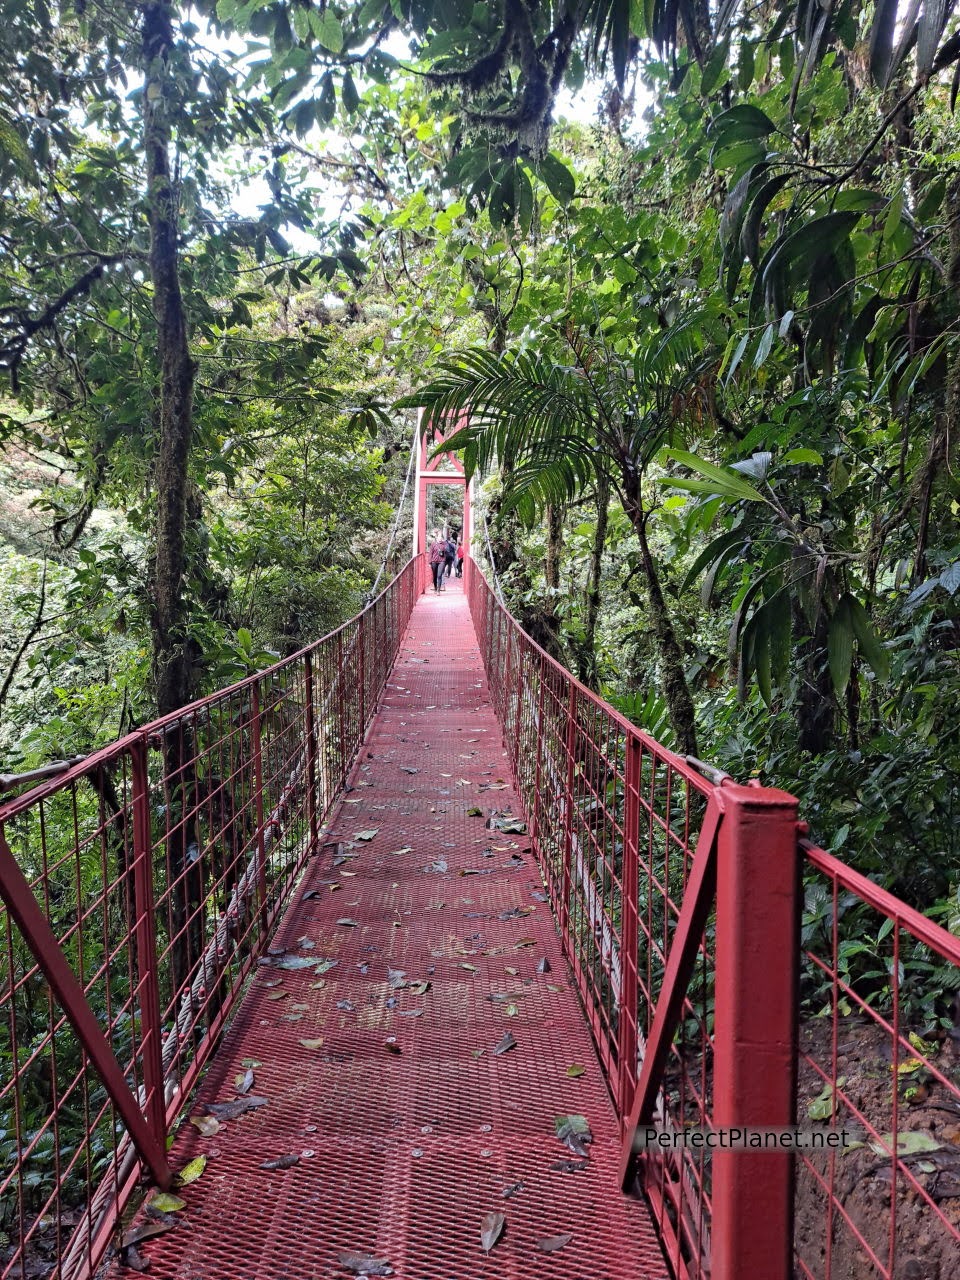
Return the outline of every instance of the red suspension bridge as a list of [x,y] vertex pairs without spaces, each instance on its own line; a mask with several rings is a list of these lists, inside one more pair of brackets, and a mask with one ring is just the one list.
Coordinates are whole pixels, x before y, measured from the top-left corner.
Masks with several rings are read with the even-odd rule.
[[[960,941],[805,839],[791,796],[735,781],[662,748],[554,663],[511,619],[472,560],[443,596],[424,591],[428,570],[418,554],[360,616],[290,659],[43,777],[9,779],[0,818],[0,1275],[73,1279],[126,1265],[160,1277],[294,1278],[392,1274],[412,1280],[473,1280],[501,1276],[588,1280],[900,1277],[922,1222],[960,1255],[960,1200],[942,1194],[941,1142],[921,1141],[899,1082],[919,1079],[945,1110],[960,1113],[960,1089],[945,1046],[920,1039],[903,963],[960,967]],[[825,1134],[856,1129],[859,1149],[745,1153],[707,1147],[639,1151],[634,1135],[648,1125],[713,1134],[733,1126],[791,1127],[798,1121]],[[848,1081],[851,1034],[878,1050],[885,1077],[872,1093]],[[853,967],[843,921],[852,913],[877,944],[869,982]],[[884,1213],[864,1215],[851,1188],[866,1159],[882,1173]]]

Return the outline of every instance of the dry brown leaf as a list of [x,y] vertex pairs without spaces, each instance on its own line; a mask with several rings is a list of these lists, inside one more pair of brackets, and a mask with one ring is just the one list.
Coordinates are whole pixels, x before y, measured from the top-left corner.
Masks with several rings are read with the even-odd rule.
[[220,1129],[220,1122],[213,1116],[209,1116],[200,1115],[190,1117],[190,1123],[195,1126],[201,1135],[205,1137],[213,1137]]
[[572,1233],[566,1233],[541,1239],[537,1243],[537,1248],[543,1252],[548,1253],[556,1252],[565,1247],[573,1238]]
[[495,1212],[490,1212],[485,1215],[481,1224],[481,1245],[484,1252],[489,1253],[501,1238],[506,1224],[505,1214]]

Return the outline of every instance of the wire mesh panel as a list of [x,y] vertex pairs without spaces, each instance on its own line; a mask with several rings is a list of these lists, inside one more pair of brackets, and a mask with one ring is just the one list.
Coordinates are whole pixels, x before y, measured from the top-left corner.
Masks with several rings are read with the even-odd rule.
[[361,615],[292,658],[145,728],[0,806],[0,1276],[78,1275],[96,1264],[145,1165],[156,1180],[165,1180],[165,1136],[223,1032],[224,1024],[308,858],[322,844],[322,822],[344,784],[383,691],[419,590],[422,568],[414,559]]
[[[2,1275],[35,1275],[67,1254],[72,1238],[91,1244],[96,1238],[100,1219],[93,1190],[99,1186],[115,1197],[131,1180],[130,1148],[120,1111],[104,1086],[85,1043],[67,1018],[12,911],[0,906],[0,1227],[6,1242],[0,1253]],[[157,1100],[146,1092],[143,1043],[151,1037],[140,1016],[142,985],[138,950],[142,909],[133,862],[133,779],[129,755],[103,753],[86,779],[73,779],[20,812],[2,828],[1,856],[9,858],[8,844],[16,850],[28,894],[38,906],[85,1001],[97,1012],[97,1026],[115,1063],[117,1078],[146,1113]]]
[[840,1280],[847,1277],[949,1277],[960,1269],[960,977],[960,940],[818,847],[805,845],[806,863],[798,1113],[801,1122],[823,1133],[823,1147],[801,1153],[796,1195],[796,1261],[798,1275],[815,1280]]

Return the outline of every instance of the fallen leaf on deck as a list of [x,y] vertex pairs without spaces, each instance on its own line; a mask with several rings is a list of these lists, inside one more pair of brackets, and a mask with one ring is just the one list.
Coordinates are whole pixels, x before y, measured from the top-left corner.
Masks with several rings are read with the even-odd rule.
[[410,987],[412,995],[423,996],[431,989],[431,983],[428,981],[421,981]]
[[273,961],[275,967],[287,970],[299,970],[311,967],[316,964],[315,958],[307,956],[285,956],[280,959]]
[[359,922],[353,918],[343,917],[336,921],[337,924],[344,927],[359,927]]
[[306,901],[317,898],[321,896],[320,891],[315,889],[311,889],[306,891],[302,896],[301,901]]
[[391,851],[390,856],[395,856],[404,855],[412,852],[412,846],[406,846]]
[[266,997],[270,1001],[278,1001],[287,998],[289,994],[287,991],[276,991]]
[[587,1148],[588,1144],[592,1143],[593,1137],[586,1119],[583,1115],[576,1114],[556,1117],[554,1123],[557,1138],[577,1156],[583,1158],[588,1158],[589,1154]]
[[515,944],[515,949],[527,948],[536,945],[536,940],[532,938],[524,938],[519,940]]
[[543,957],[538,963],[537,968],[537,974],[546,974],[551,972],[551,965],[547,957]]
[[388,968],[388,984],[391,989],[395,990],[399,990],[404,988],[408,985],[406,981],[406,972],[401,970],[396,970]]
[[178,1186],[186,1186],[196,1181],[201,1176],[204,1171],[207,1160],[206,1155],[201,1155],[191,1160],[180,1172],[177,1176],[176,1181]]
[[270,980],[262,980],[260,986],[265,989],[269,989],[279,987],[284,979],[280,978]]
[[505,1016],[510,1017],[518,1016],[519,1008],[515,1003],[511,1003],[506,1006],[505,1012]]
[[143,1257],[133,1244],[125,1247],[121,1251],[121,1265],[139,1273],[146,1273],[150,1268],[150,1260]]
[[282,1016],[282,1020],[290,1022],[295,1022],[303,1019],[303,1013],[298,1012],[287,1014]]
[[348,1251],[338,1253],[337,1257],[342,1266],[355,1274],[363,1276],[390,1276],[394,1273],[389,1261],[371,1256]]
[[402,1052],[400,1045],[395,1040],[389,1039],[385,1042],[384,1046],[387,1052],[397,1056],[399,1056]]
[[247,1111],[268,1105],[269,1099],[265,1097],[254,1095],[248,1095],[230,1102],[222,1103],[209,1103],[205,1104],[206,1111],[218,1118],[221,1122],[235,1119]]
[[513,976],[518,976],[518,971],[515,967],[505,966],[505,972]]
[[367,842],[375,838],[379,831],[379,827],[355,833],[355,839],[362,841]]
[[481,808],[474,806],[467,809],[466,816],[483,816],[483,812]]
[[445,873],[448,869],[448,862],[444,859],[439,859],[423,868],[423,873]]
[[338,1000],[336,1006],[339,1010],[349,1011],[354,1011],[354,1005],[349,999]]
[[469,963],[463,962],[465,963],[461,963],[459,967],[470,972],[474,973],[478,972],[477,967]]
[[186,1208],[186,1201],[174,1195],[167,1193],[158,1193],[147,1203],[147,1208],[163,1213],[176,1213]]
[[302,1047],[312,1050],[319,1048],[324,1044],[324,1038],[322,1037],[311,1039],[300,1039],[299,1042]]
[[501,1213],[492,1212],[485,1215],[481,1224],[481,1244],[483,1251],[489,1253],[502,1236],[506,1223],[505,1216]]
[[576,1161],[566,1160],[551,1163],[550,1170],[568,1173],[584,1172],[588,1168],[588,1164],[587,1160]]
[[305,936],[298,939],[298,944],[301,949],[306,950],[311,950],[315,948],[316,942]]
[[317,963],[315,961],[315,967],[314,971],[316,975],[321,975],[336,967],[339,962],[335,959],[325,959]]
[[494,1056],[498,1056],[503,1054],[516,1047],[517,1042],[512,1033],[507,1032],[492,1051]]
[[410,775],[415,775],[419,772],[419,768],[408,766],[400,766],[401,770],[402,771]]
[[261,1061],[253,1058],[245,1058],[241,1060],[241,1066],[245,1068],[251,1068],[255,1069],[259,1068],[263,1065]]
[[569,1078],[577,1078],[581,1076],[585,1073],[586,1067],[575,1064],[570,1066],[566,1070],[566,1076]]
[[240,1073],[235,1076],[234,1085],[236,1092],[241,1095],[248,1094],[252,1088],[255,1080],[253,1069],[248,1068],[245,1073]]
[[299,1163],[300,1156],[292,1154],[288,1154],[275,1159],[262,1162],[259,1167],[265,1170],[282,1170],[290,1168]]
[[503,1198],[511,1198],[521,1191],[525,1189],[525,1183],[522,1181],[518,1181],[503,1189],[502,1194]]
[[566,1246],[573,1238],[572,1233],[568,1233],[545,1238],[537,1241],[537,1248],[543,1252],[548,1253],[552,1253],[558,1251]]
[[176,1220],[169,1219],[164,1221],[147,1222],[133,1226],[121,1236],[120,1243],[121,1249],[128,1249],[143,1241],[165,1233],[177,1226]]
[[191,1116],[190,1123],[194,1125],[202,1136],[207,1137],[214,1136],[219,1130],[221,1126],[218,1120],[213,1116]]
[[419,1009],[407,1010],[398,1010],[399,1016],[416,1017],[422,1016],[424,1010],[417,1008]]

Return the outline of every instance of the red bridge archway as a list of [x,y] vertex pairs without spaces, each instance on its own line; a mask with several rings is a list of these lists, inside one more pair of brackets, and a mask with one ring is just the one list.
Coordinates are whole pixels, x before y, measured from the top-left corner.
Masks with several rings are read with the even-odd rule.
[[444,435],[435,429],[428,446],[428,433],[421,433],[417,466],[413,526],[413,555],[417,556],[428,549],[427,528],[428,486],[437,484],[462,486],[464,495],[461,540],[465,554],[465,573],[469,573],[472,527],[471,500],[471,485],[467,482],[463,467],[458,457],[451,453],[436,453],[437,447],[443,444]]

